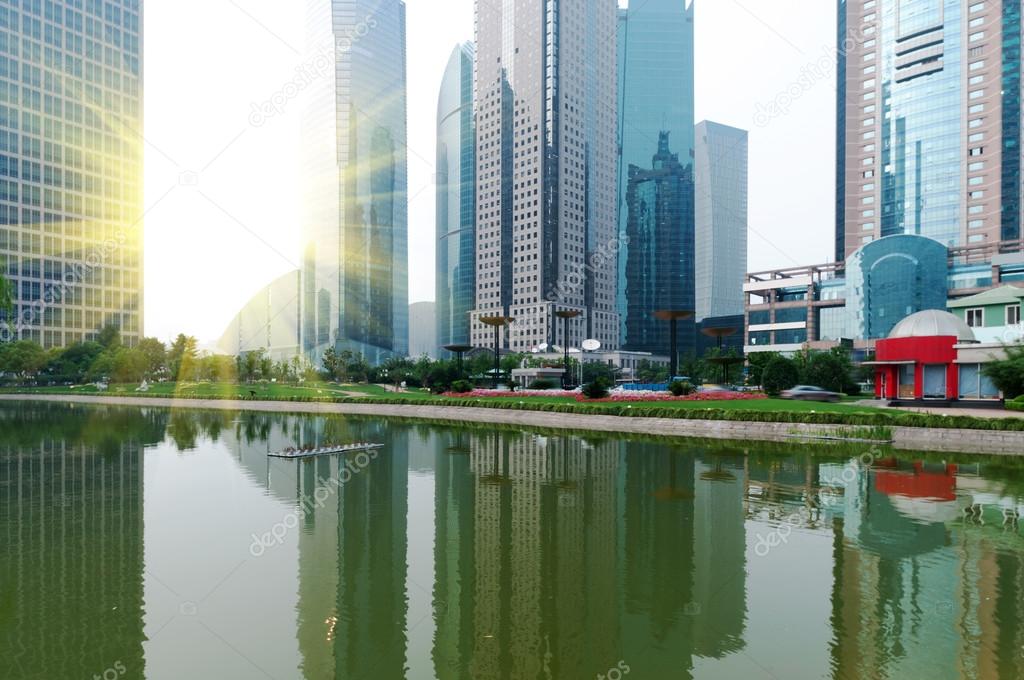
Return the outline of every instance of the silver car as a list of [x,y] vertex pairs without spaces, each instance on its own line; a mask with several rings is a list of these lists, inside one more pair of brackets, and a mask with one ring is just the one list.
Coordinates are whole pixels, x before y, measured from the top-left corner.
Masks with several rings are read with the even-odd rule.
[[820,387],[801,385],[785,391],[781,393],[782,398],[787,399],[806,401],[825,402],[830,402],[835,403],[841,401],[842,395],[838,393],[829,391]]

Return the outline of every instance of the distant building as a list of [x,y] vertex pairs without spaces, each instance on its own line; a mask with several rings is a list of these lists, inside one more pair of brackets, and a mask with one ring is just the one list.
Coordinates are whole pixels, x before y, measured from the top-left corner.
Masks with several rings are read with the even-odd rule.
[[[474,227],[475,213],[475,128],[473,114],[473,69],[474,49],[472,43],[466,43],[455,47],[449,60],[439,94],[437,121],[436,208],[436,277],[437,337],[435,347],[469,344],[470,311],[475,307],[475,279],[476,232]],[[410,325],[410,337],[416,333],[415,325]],[[411,346],[409,354],[417,354]]]
[[[626,233],[629,219],[627,197],[630,166],[647,167],[660,132],[669,132],[682,164],[693,170],[695,153],[694,72],[694,3],[683,0],[632,0],[627,9],[619,9],[618,46],[618,115],[619,144],[618,179],[618,230],[620,235]],[[625,295],[629,244],[623,244],[619,258],[617,303],[622,335],[626,335],[627,302]],[[685,230],[693,231],[693,215],[688,215]]]
[[218,351],[228,355],[237,356],[244,353],[261,349],[266,350],[273,361],[286,361],[301,355],[300,334],[300,295],[301,277],[297,270],[280,277],[253,296],[230,323],[217,344]]
[[1021,307],[1024,300],[1024,287],[1005,285],[976,295],[952,300],[948,304],[948,309],[970,327],[978,340],[984,343],[1015,343],[1024,342],[1024,326],[1021,322]]
[[[627,313],[623,346],[627,350],[666,354],[670,346],[670,323],[654,318],[655,311],[664,310],[693,311],[695,302],[694,285],[693,178],[691,165],[683,165],[669,149],[669,134],[663,131],[659,136],[659,145],[650,170],[631,165],[626,199],[629,213],[626,232],[630,246],[626,255],[626,278],[624,295]],[[679,322],[679,353],[683,356],[695,352],[694,321],[690,319]]]
[[305,166],[305,246],[302,271],[302,347],[315,364],[326,348],[359,352],[373,364],[391,356],[406,356],[408,348],[407,233],[406,8],[402,0],[307,0],[310,54],[330,53],[335,61],[326,77],[314,78],[302,94],[308,104],[303,127]]
[[437,335],[436,327],[437,323],[435,302],[420,302],[409,305],[409,357],[418,358],[426,355],[432,358],[438,358],[439,350],[436,343]]
[[[750,353],[772,351],[790,354],[803,348],[826,349],[846,344],[862,355],[874,349],[876,340],[886,338],[900,321],[916,312],[962,308],[960,300],[1003,286],[1024,286],[1024,253],[1020,252],[1020,242],[946,249],[940,242],[922,236],[900,235],[872,241],[850,255],[846,262],[775,270],[748,274],[743,289],[747,299],[745,314],[745,352]],[[967,303],[966,309],[985,307],[984,300],[1002,300],[1010,296],[1004,292]],[[1006,302],[1006,319],[1013,319],[1010,302]]]
[[710,317],[742,315],[744,307],[742,288],[747,270],[748,236],[748,132],[706,120],[697,124],[696,135],[695,193],[696,293],[696,318],[698,322]]
[[0,342],[31,339],[48,349],[94,338],[105,325],[117,327],[126,346],[136,345],[144,331],[143,304],[143,61],[142,0],[127,2],[0,2],[0,271],[14,286],[14,315],[0,312]]
[[[617,111],[610,103],[616,99],[616,33],[617,3],[613,0],[570,2],[564,0],[477,0],[475,7],[475,97],[477,176],[476,304],[471,316],[471,344],[488,347],[493,341],[493,330],[479,321],[481,317],[501,315],[517,319],[501,342],[515,351],[524,351],[545,343],[578,346],[584,338],[597,338],[608,350],[619,347],[619,320],[616,311],[617,228],[616,219]],[[563,327],[554,312],[563,310],[581,311],[581,320],[570,328],[571,337],[562,339]]]
[[1021,239],[1021,43],[1021,0],[903,0],[899,3],[870,0],[838,0],[838,74],[836,259],[841,261],[871,240],[899,234],[913,234],[933,238],[948,247],[990,244]]

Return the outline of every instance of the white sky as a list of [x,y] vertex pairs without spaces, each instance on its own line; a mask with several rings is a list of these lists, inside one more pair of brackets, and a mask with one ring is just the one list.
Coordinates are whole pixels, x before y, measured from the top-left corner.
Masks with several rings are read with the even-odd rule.
[[[275,277],[298,267],[301,240],[298,141],[302,95],[291,101],[283,113],[256,127],[249,123],[251,108],[281,89],[302,62],[304,7],[302,0],[159,0],[147,3],[145,19],[146,189],[146,334],[166,339],[182,331],[212,343],[247,299]],[[834,57],[823,75],[801,79],[805,68],[823,64],[835,44],[835,3],[803,0],[698,0],[696,14],[696,121],[708,119],[750,130],[750,270],[826,262],[833,251],[835,86]],[[434,216],[433,169],[437,90],[452,46],[473,36],[473,0],[408,0],[410,302],[434,299]],[[756,118],[757,110],[788,91],[799,93],[783,115]]]

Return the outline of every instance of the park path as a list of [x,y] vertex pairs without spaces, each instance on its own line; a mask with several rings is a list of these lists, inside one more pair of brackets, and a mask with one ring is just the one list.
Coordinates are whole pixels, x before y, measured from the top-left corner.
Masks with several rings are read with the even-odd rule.
[[927,407],[891,407],[885,400],[864,400],[856,403],[857,406],[886,409],[902,412],[912,412],[935,415],[958,416],[965,416],[990,419],[1013,418],[1024,418],[1024,412],[996,409],[974,408],[961,408],[939,407],[935,408]]

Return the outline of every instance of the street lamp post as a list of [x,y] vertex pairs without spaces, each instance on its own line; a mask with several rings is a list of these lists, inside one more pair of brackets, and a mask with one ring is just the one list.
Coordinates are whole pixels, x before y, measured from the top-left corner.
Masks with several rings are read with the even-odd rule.
[[583,314],[577,310],[562,310],[554,313],[556,317],[563,319],[564,368],[563,383],[563,388],[568,389],[571,387],[571,380],[569,360],[569,320],[577,318]]
[[654,313],[655,318],[670,322],[670,381],[677,377],[678,367],[677,328],[679,320],[688,319],[694,317],[694,312],[685,310],[659,310]]
[[457,371],[458,379],[460,380],[464,379],[463,358],[464,354],[472,349],[472,345],[456,344],[444,346],[444,349],[456,355]]
[[500,373],[500,347],[501,329],[514,321],[514,318],[503,316],[488,316],[479,318],[481,323],[494,327],[494,349],[495,361],[493,377],[493,387],[497,390]]

